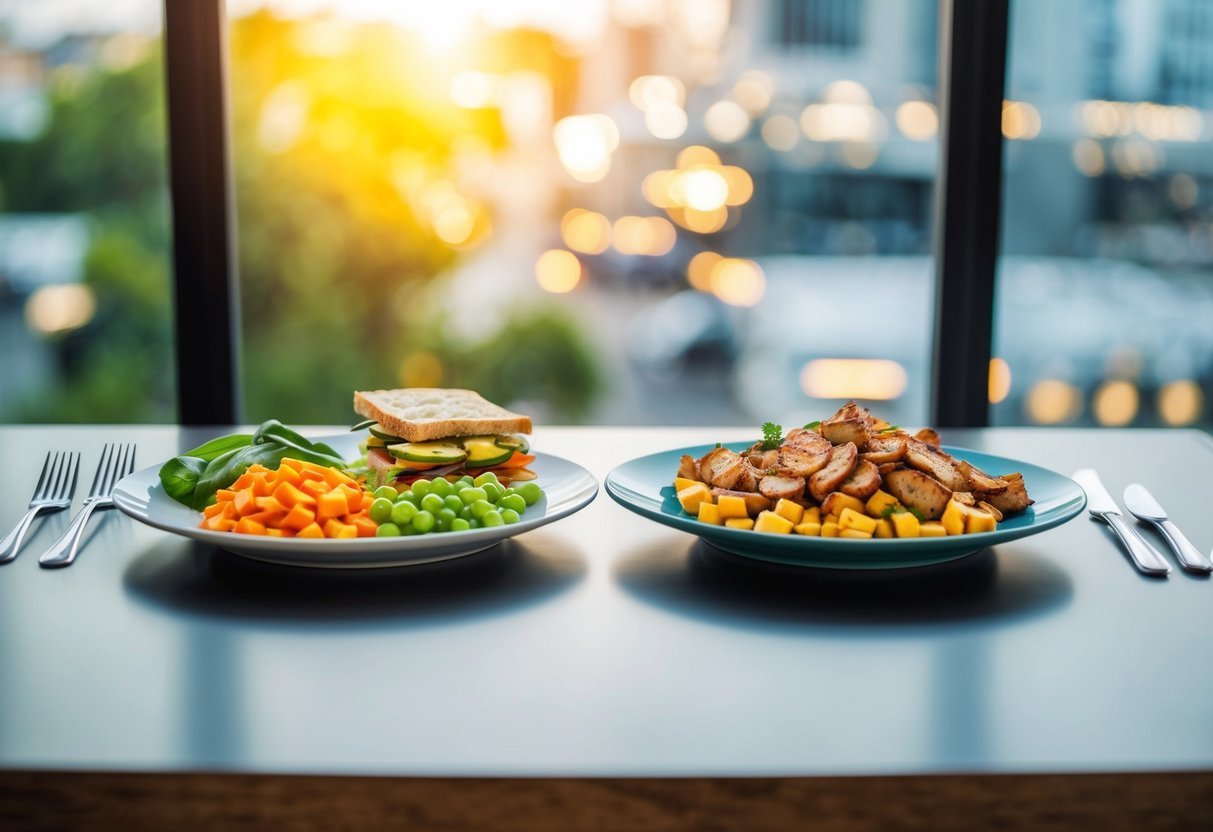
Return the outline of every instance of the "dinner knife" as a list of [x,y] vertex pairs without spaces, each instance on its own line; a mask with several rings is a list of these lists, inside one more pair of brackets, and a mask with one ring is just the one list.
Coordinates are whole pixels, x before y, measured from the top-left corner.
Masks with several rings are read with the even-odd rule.
[[1170,574],[1171,568],[1161,555],[1141,537],[1127,522],[1122,515],[1118,506],[1103,485],[1097,472],[1092,469],[1082,469],[1074,473],[1073,478],[1083,489],[1087,496],[1089,511],[1092,517],[1108,524],[1118,536],[1137,569],[1144,574],[1157,576]]
[[1137,519],[1153,524],[1168,542],[1182,567],[1190,571],[1204,573],[1213,572],[1213,562],[1195,547],[1169,519],[1167,513],[1148,490],[1140,483],[1133,483],[1126,488],[1123,495],[1124,505]]

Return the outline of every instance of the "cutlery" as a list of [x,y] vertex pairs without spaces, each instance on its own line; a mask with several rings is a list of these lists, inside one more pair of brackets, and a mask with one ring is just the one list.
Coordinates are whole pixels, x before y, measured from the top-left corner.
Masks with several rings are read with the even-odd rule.
[[1123,502],[1127,509],[1139,520],[1153,524],[1168,542],[1182,567],[1191,571],[1205,573],[1213,572],[1213,563],[1189,541],[1168,517],[1167,513],[1148,490],[1140,483],[1133,483],[1126,488],[1123,495]]
[[38,514],[55,512],[70,507],[77,480],[80,456],[77,452],[48,452],[27,511],[8,534],[0,542],[0,564],[7,563],[16,558],[25,535],[32,522]]
[[1082,469],[1074,473],[1073,478],[1085,490],[1088,501],[1088,509],[1093,518],[1101,520],[1109,525],[1118,536],[1137,569],[1147,575],[1168,575],[1172,568],[1155,549],[1151,546],[1129,525],[1120,512],[1119,508],[1102,483],[1097,472],[1092,469]]
[[65,567],[73,563],[78,553],[82,536],[88,521],[94,511],[113,507],[112,493],[117,481],[134,470],[135,448],[133,444],[107,444],[104,448],[89,492],[81,509],[73,519],[62,537],[39,558],[39,563],[45,567]]

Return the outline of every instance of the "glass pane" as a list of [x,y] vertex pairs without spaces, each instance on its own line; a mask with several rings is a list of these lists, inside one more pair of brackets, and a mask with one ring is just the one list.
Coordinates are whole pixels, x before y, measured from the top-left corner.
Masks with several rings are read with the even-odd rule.
[[1210,427],[1213,418],[1213,246],[1213,3],[1104,0],[1076,3],[1018,0],[1013,5],[1008,101],[1003,112],[1005,166],[1003,240],[991,399],[995,423]]
[[418,3],[249,0],[229,3],[243,313],[246,418],[330,422],[349,420],[351,389],[388,386],[465,386],[534,414],[541,423],[663,424],[792,422],[823,417],[842,399],[857,397],[893,421],[913,423],[925,419],[932,292],[930,211],[937,153],[935,2],[644,0]]
[[0,355],[0,422],[170,422],[176,420],[173,372],[164,93],[158,0],[94,3],[89,0],[0,0]]

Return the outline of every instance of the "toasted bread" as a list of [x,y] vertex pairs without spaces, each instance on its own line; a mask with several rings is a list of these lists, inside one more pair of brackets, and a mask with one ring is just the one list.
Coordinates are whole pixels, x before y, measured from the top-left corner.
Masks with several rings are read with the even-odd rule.
[[388,432],[412,443],[456,436],[487,434],[531,433],[532,423],[529,417],[514,413],[486,400],[474,391],[458,389],[420,388],[405,388],[388,390],[354,391],[354,410],[364,417],[374,419]]

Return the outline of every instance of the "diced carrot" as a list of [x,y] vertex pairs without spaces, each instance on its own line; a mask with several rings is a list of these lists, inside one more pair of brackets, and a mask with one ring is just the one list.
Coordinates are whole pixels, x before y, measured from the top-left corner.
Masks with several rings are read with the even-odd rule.
[[260,473],[269,472],[270,470],[260,463],[252,463],[246,470],[250,473]]
[[331,538],[352,538],[357,537],[357,527],[340,521],[335,518],[331,518],[325,522],[324,529],[325,536]]
[[323,473],[315,468],[311,463],[304,463],[304,466],[300,473],[301,488],[303,482],[311,480],[322,482],[327,482]]
[[264,535],[266,530],[266,526],[259,522],[253,520],[249,517],[245,516],[236,522],[234,529],[235,533],[260,535]]
[[346,513],[355,513],[361,511],[363,506],[363,491],[355,485],[347,484],[340,484],[334,491],[343,495],[347,505]]
[[255,476],[246,472],[240,475],[230,487],[230,490],[237,491],[250,487]]
[[364,492],[362,494],[360,507],[362,511],[366,511],[370,509],[371,505],[374,501],[374,495]]
[[300,503],[310,506],[315,505],[316,499],[310,495],[306,494],[289,481],[278,483],[272,495],[286,506],[293,506]]
[[271,494],[275,485],[265,474],[258,474],[253,481],[252,488],[254,495],[258,497],[265,497]]
[[264,511],[281,511],[285,513],[290,507],[284,505],[272,496],[258,496],[255,500],[257,507]]
[[348,504],[346,494],[342,491],[336,489],[320,495],[317,499],[316,517],[318,522],[323,522],[332,518],[338,518],[348,513]]
[[283,518],[278,525],[285,528],[299,531],[315,522],[315,514],[312,510],[301,504],[295,504]]
[[236,513],[242,516],[255,512],[257,508],[255,501],[255,495],[251,486],[237,492],[235,499],[232,502],[234,506]]
[[325,534],[322,528],[317,524],[313,522],[298,531],[296,536],[300,538],[324,538]]
[[331,487],[322,479],[317,478],[313,479],[303,479],[298,488],[305,493],[313,497],[318,498],[322,495],[329,493]]
[[378,524],[368,516],[364,514],[350,515],[347,519],[350,525],[356,528],[358,537],[373,537],[377,534]]
[[205,518],[200,525],[201,527],[218,531],[225,531],[235,527],[235,522],[219,514]]
[[226,501],[222,504],[223,508],[221,512],[222,517],[235,521],[238,517],[233,501]]
[[283,529],[271,527],[267,527],[265,533],[266,536],[275,537],[285,537],[287,533]]
[[288,469],[293,471],[297,474],[302,470],[303,462],[290,457],[283,457],[280,462],[279,471],[280,475],[283,469]]
[[221,513],[225,504],[221,502],[217,502],[205,507],[203,511],[203,515],[208,518]]
[[220,502],[234,499],[236,492],[230,489],[217,489],[215,493],[216,500]]
[[253,513],[245,516],[246,518],[260,523],[267,527],[278,527],[286,516],[288,512],[284,509],[279,511],[267,510]]

